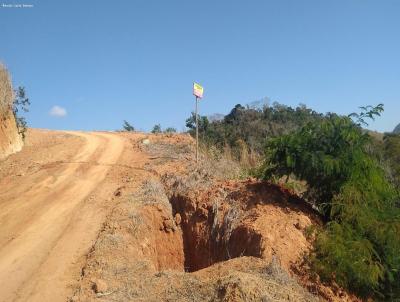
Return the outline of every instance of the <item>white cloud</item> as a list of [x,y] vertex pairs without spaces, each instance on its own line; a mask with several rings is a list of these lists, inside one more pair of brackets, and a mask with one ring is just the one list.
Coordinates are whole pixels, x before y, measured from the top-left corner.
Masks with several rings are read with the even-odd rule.
[[68,114],[67,113],[66,109],[57,105],[54,105],[49,112],[49,116],[50,115],[54,117],[64,117]]

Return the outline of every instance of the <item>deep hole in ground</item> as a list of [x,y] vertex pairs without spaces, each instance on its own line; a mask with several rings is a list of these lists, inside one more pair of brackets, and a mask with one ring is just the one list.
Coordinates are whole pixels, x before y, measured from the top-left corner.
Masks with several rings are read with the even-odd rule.
[[174,217],[179,214],[181,220],[180,224],[182,231],[184,255],[184,267],[186,272],[193,272],[207,267],[215,263],[242,256],[248,256],[261,257],[262,253],[262,236],[247,226],[239,223],[240,219],[240,209],[232,207],[228,209],[221,207],[217,202],[211,205],[204,203],[198,204],[186,196],[177,195],[170,198]]

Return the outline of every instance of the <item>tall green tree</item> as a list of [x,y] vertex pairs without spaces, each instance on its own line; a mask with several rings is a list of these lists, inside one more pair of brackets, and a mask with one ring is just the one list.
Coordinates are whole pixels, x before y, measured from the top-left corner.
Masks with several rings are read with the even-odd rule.
[[135,128],[130,123],[125,120],[124,119],[123,128],[125,131],[135,131]]
[[25,112],[23,113],[29,112],[29,108],[30,104],[29,97],[28,99],[25,92],[25,88],[20,86],[14,92],[15,97],[13,103],[13,112],[16,122],[19,134],[21,135],[24,140],[26,136],[27,126],[26,118],[20,113]]
[[151,132],[154,134],[157,134],[162,132],[162,129],[160,124],[156,124],[156,126],[155,124]]

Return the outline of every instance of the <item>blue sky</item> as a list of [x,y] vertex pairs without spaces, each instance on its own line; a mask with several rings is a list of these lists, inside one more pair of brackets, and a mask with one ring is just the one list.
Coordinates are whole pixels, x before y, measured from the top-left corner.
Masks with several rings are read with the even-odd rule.
[[33,105],[27,119],[32,127],[56,129],[111,130],[120,129],[124,118],[140,129],[148,130],[157,123],[183,130],[185,120],[193,109],[192,82],[198,80],[205,88],[205,96],[200,105],[200,114],[226,113],[237,103],[248,103],[264,97],[292,106],[302,103],[320,112],[331,111],[346,114],[357,110],[359,106],[384,102],[386,110],[383,116],[369,127],[381,131],[391,131],[400,121],[400,1],[338,1],[243,1],[140,0],[96,1],[11,1],[3,0],[5,4],[32,4],[31,8],[0,7],[0,59],[10,69],[14,85],[24,85]]

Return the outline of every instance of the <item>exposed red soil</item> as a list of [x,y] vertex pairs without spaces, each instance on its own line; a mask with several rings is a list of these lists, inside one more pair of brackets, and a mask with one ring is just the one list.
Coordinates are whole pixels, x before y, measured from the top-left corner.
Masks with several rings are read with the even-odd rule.
[[[33,130],[29,133],[26,148],[0,163],[0,185],[8,189],[0,193],[1,216],[0,239],[4,244],[0,250],[2,271],[1,301],[65,301],[68,296],[71,301],[316,301],[325,299],[332,301],[356,301],[337,288],[325,287],[315,280],[300,265],[304,255],[310,250],[312,243],[305,234],[307,226],[321,224],[316,213],[294,194],[276,185],[251,179],[226,181],[217,180],[212,162],[206,162],[198,169],[194,167],[193,140],[187,135],[150,135],[137,133],[75,132],[58,132]],[[296,280],[302,282],[313,294],[303,288]],[[27,253],[36,257],[27,257]]]
[[0,62],[0,160],[5,158],[10,154],[20,151],[23,145],[22,137],[19,132],[12,108],[12,104],[14,100],[14,95],[11,81],[8,72]]
[[279,186],[264,182],[252,180],[245,181],[229,181],[217,183],[211,188],[202,192],[188,192],[182,195],[178,194],[170,196],[174,211],[182,216],[182,229],[184,230],[185,248],[188,260],[187,266],[192,271],[206,267],[216,262],[242,256],[254,256],[270,261],[273,255],[278,256],[283,267],[289,270],[292,264],[297,263],[310,247],[310,243],[304,235],[304,230],[311,225],[320,223],[316,214],[299,199]]

